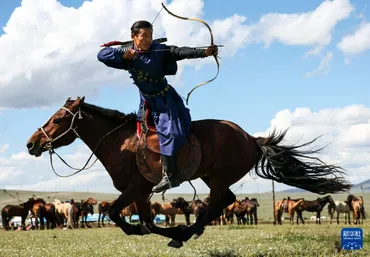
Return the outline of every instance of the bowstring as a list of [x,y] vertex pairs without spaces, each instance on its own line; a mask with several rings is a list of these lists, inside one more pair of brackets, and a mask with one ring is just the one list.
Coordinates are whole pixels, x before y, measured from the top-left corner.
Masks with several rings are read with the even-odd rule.
[[152,22],[152,26],[163,9],[163,5],[157,14]]

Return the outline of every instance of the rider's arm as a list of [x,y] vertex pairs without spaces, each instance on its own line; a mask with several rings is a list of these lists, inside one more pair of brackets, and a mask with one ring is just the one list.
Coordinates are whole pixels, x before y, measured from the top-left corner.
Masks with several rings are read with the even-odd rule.
[[121,69],[128,70],[130,60],[127,60],[123,58],[124,52],[121,48],[105,47],[98,52],[97,57],[98,60],[106,65],[106,66],[118,69]]
[[202,49],[189,47],[188,47],[166,46],[166,49],[169,49],[164,52],[164,57],[165,59],[169,59],[173,58],[177,61],[185,59],[190,59],[203,58],[207,57],[205,53],[206,49]]

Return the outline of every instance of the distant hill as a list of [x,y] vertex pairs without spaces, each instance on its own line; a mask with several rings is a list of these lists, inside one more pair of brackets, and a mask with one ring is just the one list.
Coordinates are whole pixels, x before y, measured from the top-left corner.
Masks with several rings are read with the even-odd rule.
[[[360,183],[356,184],[351,188],[350,192],[353,193],[362,193],[362,192],[366,193],[370,193],[370,179],[365,181],[364,181]],[[279,191],[281,193],[307,193],[308,191],[297,188],[293,188],[291,189],[290,189]]]

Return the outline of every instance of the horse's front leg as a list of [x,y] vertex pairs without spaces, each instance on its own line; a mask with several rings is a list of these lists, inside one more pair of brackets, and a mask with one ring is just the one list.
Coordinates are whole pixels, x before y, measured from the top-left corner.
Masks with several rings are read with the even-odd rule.
[[121,210],[137,200],[140,196],[140,190],[137,188],[132,187],[127,189],[122,192],[122,193],[117,199],[108,211],[110,219],[115,222],[117,226],[121,228],[127,235],[141,235],[150,234],[150,231],[146,227],[141,224],[136,225],[132,225],[128,223],[120,216]]
[[224,208],[235,202],[236,198],[234,194],[228,188],[224,188],[220,187],[218,183],[213,183],[215,184],[211,184],[210,199],[208,207],[204,216],[200,218],[192,225],[190,227],[184,226],[185,227],[184,231],[180,234],[175,235],[174,239],[167,245],[177,248],[182,246],[182,242],[186,242],[194,235],[196,235],[195,239],[196,239],[203,234],[206,225],[217,218],[222,214]]

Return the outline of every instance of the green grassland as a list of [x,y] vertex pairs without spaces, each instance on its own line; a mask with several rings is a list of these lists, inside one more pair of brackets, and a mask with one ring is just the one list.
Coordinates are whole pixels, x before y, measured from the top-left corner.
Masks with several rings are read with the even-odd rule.
[[295,256],[370,256],[370,239],[368,222],[361,226],[364,230],[364,249],[357,251],[345,251],[337,252],[336,245],[340,240],[341,225],[327,224],[319,225],[314,224],[304,225],[288,225],[276,226],[269,224],[246,226],[209,226],[203,235],[197,240],[191,239],[180,249],[174,249],[167,246],[169,239],[157,235],[135,236],[127,236],[120,229],[116,227],[67,230],[23,231],[14,231],[10,232],[0,231],[0,256],[81,256],[154,256],[158,257],[163,256],[251,256],[255,257],[270,256],[282,257]]
[[[336,245],[340,240],[340,231],[345,225],[330,224],[324,220],[321,225],[317,225],[308,218],[316,214],[304,212],[304,216],[306,220],[306,225],[290,225],[286,219],[281,226],[272,224],[273,218],[272,193],[263,193],[259,194],[252,194],[236,195],[239,200],[246,196],[258,198],[260,205],[258,209],[258,217],[260,224],[240,226],[235,225],[217,226],[208,226],[204,234],[197,240],[191,239],[180,249],[174,249],[167,246],[169,239],[157,235],[135,236],[127,236],[117,227],[96,228],[94,223],[90,229],[27,231],[8,231],[0,230],[0,256],[136,256],[259,256],[274,256],[278,257],[293,256],[370,256],[370,237],[369,230],[370,226],[367,220],[361,226],[364,230],[364,248],[359,251],[343,251],[337,252]],[[99,201],[116,199],[117,195],[113,194],[73,192],[42,192],[18,191],[7,191],[12,195],[24,201],[33,195],[44,198],[47,202],[51,202],[55,198],[62,200],[67,200],[72,198],[76,201],[90,197],[95,197]],[[276,193],[275,198],[278,200],[288,196],[292,198],[304,197],[306,199],[316,199],[319,195],[308,193],[296,194]],[[7,204],[17,204],[17,199],[5,193],[0,193],[0,208]],[[181,195],[189,201],[193,198],[193,194],[173,195],[168,194],[164,196],[166,202]],[[333,200],[345,200],[348,194],[332,194]],[[370,193],[361,194],[365,201],[365,209],[369,205]],[[151,200],[162,202],[161,196],[157,193]],[[183,215],[177,215],[176,222],[184,222]],[[327,216],[327,208],[325,208],[321,216]],[[207,195],[199,195],[199,199],[204,199]],[[351,227],[357,226],[352,224]]]

